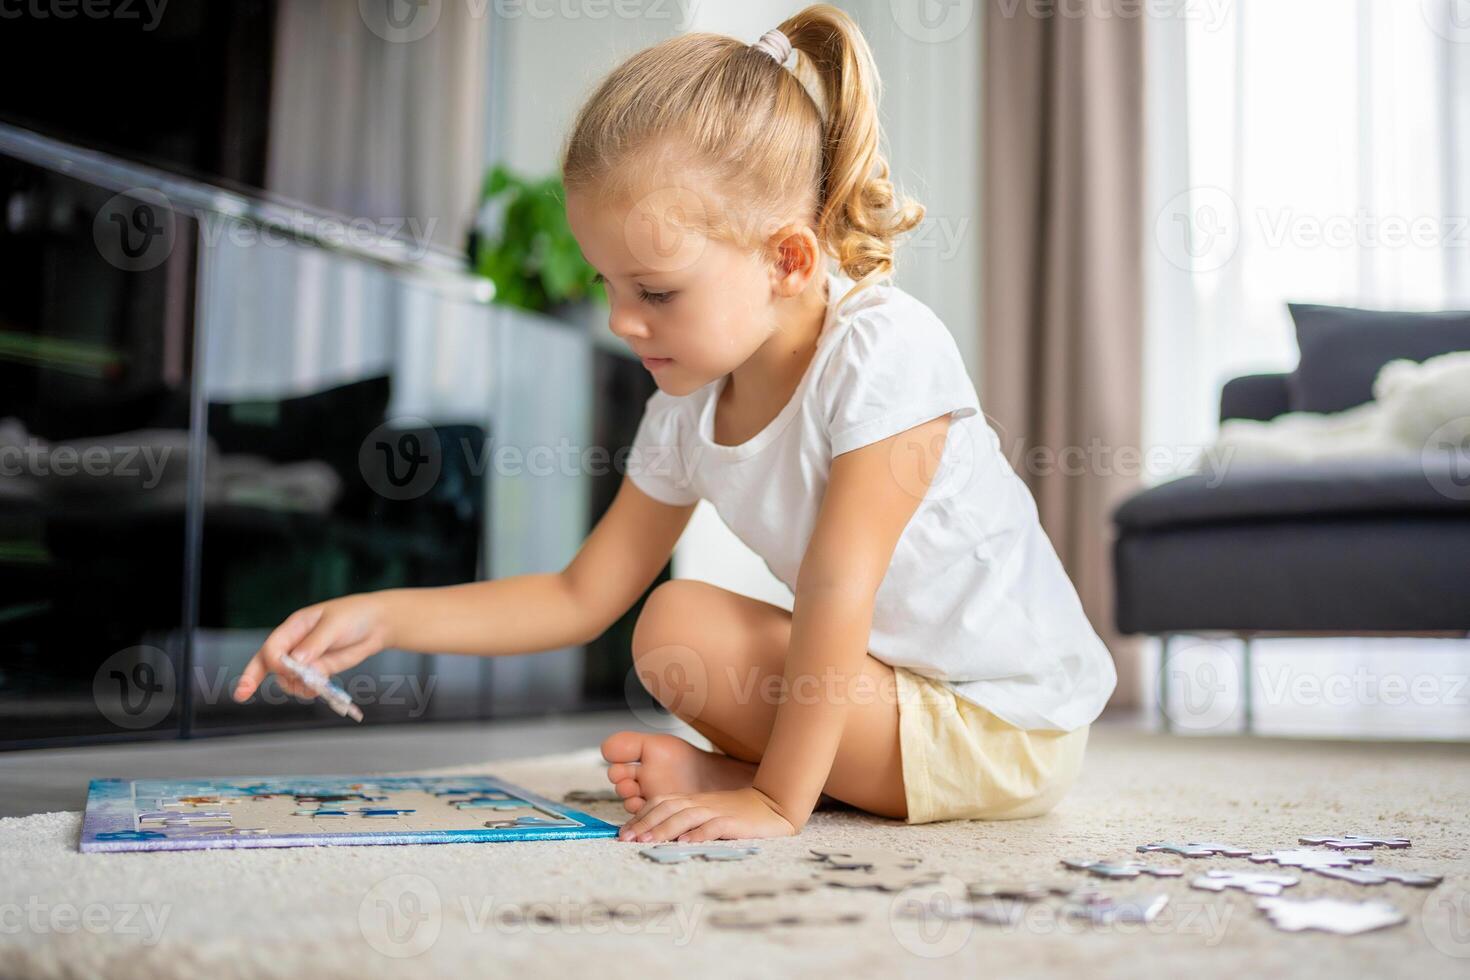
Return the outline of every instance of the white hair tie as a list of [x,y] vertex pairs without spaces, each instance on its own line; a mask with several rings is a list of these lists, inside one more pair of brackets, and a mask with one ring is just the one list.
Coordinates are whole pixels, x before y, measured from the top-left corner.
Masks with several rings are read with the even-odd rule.
[[768,31],[752,46],[766,53],[779,65],[783,66],[793,50],[789,39],[780,29],[773,29]]

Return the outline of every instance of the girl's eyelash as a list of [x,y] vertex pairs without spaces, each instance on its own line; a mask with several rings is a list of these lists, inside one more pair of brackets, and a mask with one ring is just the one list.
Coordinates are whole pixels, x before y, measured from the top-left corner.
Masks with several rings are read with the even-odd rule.
[[[669,302],[674,294],[672,292],[652,293],[640,287],[639,292],[641,299],[652,304],[661,304]],[[606,282],[605,278],[600,272],[593,275],[593,284],[602,284]]]

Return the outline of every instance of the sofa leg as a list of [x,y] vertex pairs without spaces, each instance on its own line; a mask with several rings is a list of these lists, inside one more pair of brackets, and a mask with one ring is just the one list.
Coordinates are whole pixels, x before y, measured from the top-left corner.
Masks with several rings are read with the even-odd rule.
[[1160,657],[1157,676],[1157,700],[1162,732],[1170,732],[1172,727],[1168,707],[1168,663],[1172,637],[1172,633],[1164,633],[1159,635],[1160,643]]
[[1253,687],[1252,638],[1250,634],[1240,634],[1241,650],[1240,680],[1241,684],[1243,727],[1244,733],[1249,734],[1253,733]]

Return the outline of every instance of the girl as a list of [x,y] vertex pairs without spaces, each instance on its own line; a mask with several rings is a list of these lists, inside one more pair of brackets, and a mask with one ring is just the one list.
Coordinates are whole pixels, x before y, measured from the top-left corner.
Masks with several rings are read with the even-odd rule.
[[[1090,725],[1115,686],[1115,671],[1038,521],[1033,499],[999,451],[950,332],[926,306],[891,284],[895,239],[921,221],[923,208],[896,200],[879,147],[878,81],[866,42],[844,12],[822,3],[793,16],[752,46],[711,33],[678,36],[635,55],[607,77],[578,115],[565,148],[563,170],[571,230],[608,291],[611,330],[641,357],[659,389],[647,401],[617,497],[565,570],[433,589],[401,589],[349,596],[299,610],[278,627],[247,666],[234,696],[246,699],[287,652],[332,674],[386,647],[492,656],[550,649],[591,641],[630,608],[665,564],[699,500],[704,498],[794,593],[793,612],[693,580],[668,581],[648,595],[631,642],[636,670],[656,698],[716,746],[712,754],[671,735],[620,731],[602,743],[608,775],[632,816],[618,836],[639,842],[795,835],[824,794],[872,813],[914,823],[955,818],[1017,818],[1049,811],[1078,774]],[[310,693],[285,674],[280,685],[297,696]],[[784,66],[794,49],[800,76]]]

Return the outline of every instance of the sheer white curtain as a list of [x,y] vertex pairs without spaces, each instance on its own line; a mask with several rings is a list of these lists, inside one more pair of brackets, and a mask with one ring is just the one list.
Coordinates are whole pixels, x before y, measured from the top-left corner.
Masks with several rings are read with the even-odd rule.
[[1391,309],[1460,308],[1470,304],[1470,2],[1455,0],[1239,0],[1211,18],[1165,17],[1150,22],[1148,315],[1144,437],[1149,445],[1174,447],[1173,459],[1186,460],[1213,437],[1220,385],[1232,375],[1292,369],[1297,352],[1286,301],[1301,301]]

